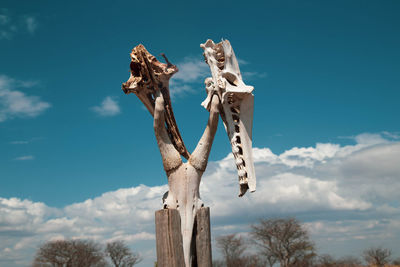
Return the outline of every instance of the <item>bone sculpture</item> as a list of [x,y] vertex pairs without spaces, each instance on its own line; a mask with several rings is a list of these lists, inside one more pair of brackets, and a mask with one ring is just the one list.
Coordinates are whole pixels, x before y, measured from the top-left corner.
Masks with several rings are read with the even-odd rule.
[[[169,192],[164,200],[164,208],[171,209],[177,209],[181,218],[181,228],[185,266],[191,267],[193,258],[191,246],[195,216],[198,210],[204,205],[200,198],[199,189],[201,178],[206,168],[209,155],[218,124],[218,114],[220,113],[230,140],[238,169],[240,184],[240,197],[248,190],[255,191],[255,181],[254,168],[251,153],[251,134],[253,103],[252,87],[244,85],[234,53],[228,41],[224,41],[216,45],[209,39],[205,44],[200,45],[204,50],[205,58],[211,69],[212,77],[205,80],[206,88],[208,94],[206,100],[201,104],[210,112],[208,122],[203,134],[191,156],[185,147],[174,118],[169,93],[169,78],[178,71],[177,67],[171,64],[163,54],[166,64],[160,62],[145,49],[143,45],[139,45],[132,50],[130,67],[131,75],[127,82],[122,84],[123,91],[127,94],[134,92],[146,107],[154,118],[154,131],[162,158],[164,169],[168,178]],[[181,155],[186,158],[187,162],[182,162]]]
[[[154,128],[155,134],[162,158],[164,169],[168,177],[169,192],[167,197],[164,202],[164,208],[169,208],[176,209],[180,212],[184,255],[185,259],[185,265],[190,267],[192,262],[190,251],[194,221],[197,210],[203,206],[199,193],[199,188],[201,177],[206,168],[208,158],[216,131],[218,123],[218,107],[219,101],[218,96],[212,97],[208,124],[194,152],[190,155],[184,146],[174,119],[169,94],[169,79],[178,69],[167,61],[167,64],[159,63],[141,44],[132,50],[131,57],[131,76],[127,82],[121,86],[126,94],[134,92],[145,105],[150,112],[154,117]],[[180,154],[188,158],[188,162],[183,163]]]
[[256,188],[256,180],[253,160],[252,157],[252,125],[254,104],[253,87],[245,85],[242,79],[238,63],[232,48],[228,40],[224,40],[216,45],[212,40],[208,40],[200,47],[204,49],[204,57],[211,70],[212,77],[206,78],[205,82],[206,84],[207,97],[202,104],[208,111],[210,108],[210,102],[213,95],[217,93],[223,107],[220,113],[230,140],[238,172],[239,180],[239,196],[243,196],[248,189],[253,193]]

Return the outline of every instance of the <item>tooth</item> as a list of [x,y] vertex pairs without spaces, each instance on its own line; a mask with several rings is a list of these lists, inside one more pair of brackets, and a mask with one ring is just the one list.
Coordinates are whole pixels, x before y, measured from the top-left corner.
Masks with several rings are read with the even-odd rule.
[[[243,159],[239,157],[237,158],[236,159],[236,165],[238,166],[243,165]],[[239,176],[241,176],[240,173]]]

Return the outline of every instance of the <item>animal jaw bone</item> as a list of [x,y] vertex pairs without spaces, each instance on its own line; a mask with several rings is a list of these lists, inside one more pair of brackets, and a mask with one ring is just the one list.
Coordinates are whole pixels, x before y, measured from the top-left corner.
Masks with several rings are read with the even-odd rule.
[[176,66],[170,63],[164,55],[163,56],[168,64],[159,62],[156,58],[147,51],[143,45],[140,44],[131,51],[130,76],[127,82],[122,84],[122,88],[125,94],[134,93],[141,100],[152,116],[154,116],[155,100],[156,90],[160,90],[164,99],[165,113],[165,126],[174,146],[181,155],[187,159],[189,159],[190,155],[185,146],[176,123],[173,112],[171,102],[169,91],[169,79],[179,70]]
[[243,196],[248,189],[253,193],[256,188],[256,181],[253,158],[252,157],[252,127],[254,103],[253,87],[245,85],[242,79],[238,63],[232,48],[228,40],[223,40],[219,43],[215,44],[210,38],[206,43],[200,45],[204,50],[204,57],[211,70],[212,77],[206,78],[205,83],[206,84],[207,98],[203,101],[202,106],[209,110],[211,97],[215,92],[219,96],[222,106],[220,113],[222,119],[230,141],[238,172],[239,180],[239,196]]

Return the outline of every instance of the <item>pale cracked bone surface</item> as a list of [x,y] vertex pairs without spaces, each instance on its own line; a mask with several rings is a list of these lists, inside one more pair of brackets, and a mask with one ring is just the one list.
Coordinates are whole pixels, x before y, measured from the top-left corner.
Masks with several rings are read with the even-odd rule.
[[209,111],[211,98],[215,93],[219,96],[222,106],[220,113],[222,119],[230,141],[238,172],[239,180],[239,196],[244,195],[248,189],[253,193],[256,188],[256,181],[253,158],[252,157],[252,128],[254,104],[253,87],[245,85],[242,79],[237,59],[228,40],[224,40],[216,44],[210,39],[205,43],[200,45],[204,50],[204,55],[206,62],[210,68],[212,76],[205,79],[207,97],[202,104]]
[[131,55],[130,72],[131,72],[129,80],[121,85],[125,95],[134,92],[146,107],[152,116],[154,116],[155,96],[157,90],[160,90],[164,98],[165,112],[165,126],[174,146],[182,156],[189,160],[190,155],[185,146],[176,123],[173,112],[169,92],[169,79],[179,70],[176,66],[170,63],[163,54],[167,64],[159,62],[156,58],[147,51],[143,45],[140,44],[132,50]]

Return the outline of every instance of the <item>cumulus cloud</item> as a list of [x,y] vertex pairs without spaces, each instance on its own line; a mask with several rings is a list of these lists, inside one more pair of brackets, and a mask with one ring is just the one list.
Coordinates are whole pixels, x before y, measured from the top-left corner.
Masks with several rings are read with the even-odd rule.
[[92,110],[101,116],[102,116],[108,117],[117,115],[121,112],[117,101],[111,97],[109,96],[107,96],[102,102],[99,106],[95,106],[91,108]]
[[[351,248],[357,248],[361,250],[368,246],[384,244],[393,249],[394,254],[400,253],[395,245],[400,235],[400,167],[398,163],[400,156],[400,143],[372,134],[363,134],[354,138],[356,144],[344,146],[338,144],[320,143],[312,147],[295,147],[277,155],[267,148],[254,148],[254,155],[257,178],[257,191],[241,198],[237,197],[238,191],[237,173],[232,156],[210,163],[203,177],[200,189],[203,202],[211,208],[211,216],[213,236],[236,232],[245,233],[249,231],[249,224],[256,222],[258,218],[296,216],[306,223],[321,252],[343,255],[348,254]],[[44,204],[14,198],[8,199],[0,198],[0,238],[5,241],[0,244],[0,263],[7,261],[17,266],[16,262],[29,263],[38,244],[46,240],[65,238],[88,238],[103,242],[122,239],[146,257],[141,266],[150,266],[155,259],[154,240],[154,211],[162,207],[161,197],[168,189],[167,185],[150,187],[141,184],[140,186],[107,192],[95,198],[69,205],[61,209],[50,208]]]
[[0,237],[2,241],[0,245],[0,265],[15,266],[28,266],[38,245],[48,240],[67,239],[91,239],[101,242],[105,242],[122,239],[132,246],[147,245],[150,250],[155,239],[153,223],[154,211],[160,208],[162,195],[167,189],[167,185],[151,187],[141,185],[137,187],[108,192],[96,198],[69,205],[61,209],[50,208],[43,203],[35,202],[13,198],[8,199],[0,198]]
[[41,114],[51,106],[51,104],[47,102],[41,100],[41,98],[37,96],[30,96],[21,91],[15,89],[18,88],[25,88],[33,86],[36,83],[28,82],[23,82],[12,79],[4,75],[0,75],[0,122],[17,117],[24,118],[35,117]]

